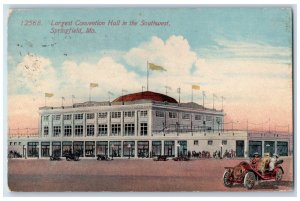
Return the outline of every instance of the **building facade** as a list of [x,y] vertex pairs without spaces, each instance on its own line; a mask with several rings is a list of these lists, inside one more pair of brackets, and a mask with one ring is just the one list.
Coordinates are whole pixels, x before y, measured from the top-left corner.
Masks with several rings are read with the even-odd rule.
[[51,155],[63,156],[70,152],[78,152],[83,158],[94,158],[98,155],[108,155],[112,157],[132,157],[141,158],[162,155],[173,157],[180,155],[186,155],[190,152],[208,152],[212,155],[216,152],[224,153],[228,152],[233,153],[237,157],[246,157],[256,152],[262,153],[266,152],[277,153],[284,155],[290,155],[290,138],[280,134],[250,133],[246,131],[224,131],[224,111],[206,108],[195,103],[179,103],[171,97],[161,94],[148,91],[122,96],[111,102],[90,102],[80,103],[65,107],[43,107],[39,109],[40,120],[39,125],[39,134],[35,137],[21,137],[9,139],[9,151],[17,152],[27,158],[47,158]]

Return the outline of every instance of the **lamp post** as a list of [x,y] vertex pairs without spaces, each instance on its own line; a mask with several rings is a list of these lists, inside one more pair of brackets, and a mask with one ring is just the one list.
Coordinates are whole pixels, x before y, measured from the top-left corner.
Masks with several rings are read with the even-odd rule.
[[129,158],[130,160],[131,152],[131,144],[127,144],[129,145],[127,146],[129,149]]

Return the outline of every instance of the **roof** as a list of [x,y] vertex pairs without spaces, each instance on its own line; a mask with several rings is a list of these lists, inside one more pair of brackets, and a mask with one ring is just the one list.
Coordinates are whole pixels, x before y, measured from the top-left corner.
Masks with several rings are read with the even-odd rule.
[[144,91],[146,92],[141,92],[130,94],[124,95],[119,97],[112,101],[115,102],[126,102],[142,100],[148,100],[160,102],[177,103],[177,101],[173,98],[169,96],[162,94],[150,91]]

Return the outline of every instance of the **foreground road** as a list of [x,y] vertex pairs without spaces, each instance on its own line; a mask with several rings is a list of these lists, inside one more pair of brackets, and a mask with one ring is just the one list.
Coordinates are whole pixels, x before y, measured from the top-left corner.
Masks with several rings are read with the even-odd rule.
[[[13,159],[8,161],[8,185],[11,191],[30,191],[43,192],[48,191],[53,192],[76,191],[91,191],[95,192],[108,191],[118,191],[122,192],[127,191],[152,192],[157,191],[161,192],[180,191],[190,192],[195,191],[249,191],[241,185],[236,185],[231,188],[223,187],[222,178],[225,166],[235,166],[242,160],[218,160],[210,159],[206,160],[178,161],[154,161],[150,159],[119,159],[111,161],[81,160],[77,162],[71,161],[52,161],[41,159],[24,160],[22,159]],[[281,182],[277,183],[273,181],[264,181],[256,185],[252,191],[293,191],[293,183],[292,158],[284,158],[283,166],[285,173]]]

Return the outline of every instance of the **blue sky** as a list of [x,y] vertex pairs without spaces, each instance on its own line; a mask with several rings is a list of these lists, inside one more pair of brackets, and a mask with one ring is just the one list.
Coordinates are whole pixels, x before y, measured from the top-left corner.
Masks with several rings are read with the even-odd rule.
[[[68,57],[78,61],[90,60],[106,50],[111,50],[126,51],[149,39],[153,36],[157,36],[164,40],[173,35],[180,35],[186,38],[189,42],[191,48],[198,51],[201,57],[208,57],[212,55],[215,57],[230,57],[235,56],[229,53],[216,55],[209,51],[200,51],[203,49],[223,48],[215,41],[224,38],[228,40],[250,42],[255,42],[262,43],[274,46],[287,47],[291,47],[291,13],[290,9],[274,8],[179,8],[167,8],[163,9],[159,8],[133,8],[129,9],[109,8],[104,8],[100,9],[88,9],[84,10],[80,9],[52,9],[20,10],[16,11],[9,19],[9,32],[15,34],[9,34],[8,47],[9,45],[8,53],[16,58],[20,57],[19,53],[29,51],[35,54],[53,59],[54,66],[57,67],[65,60],[64,53],[68,53]],[[116,27],[96,27],[97,34],[71,35],[71,38],[66,38],[65,34],[49,34],[50,26],[50,21],[66,21],[79,19],[83,21],[91,21],[96,20],[107,21],[111,19],[129,20],[146,20],[169,21],[170,26],[162,28],[160,27],[122,26]],[[21,21],[25,19],[40,19],[43,25],[36,28],[20,26]],[[50,44],[55,42],[58,44],[54,47],[43,48],[42,44]],[[30,48],[26,45],[29,40],[34,46]],[[18,47],[17,44],[23,44],[23,48]]]
[[[290,8],[227,8],[123,8],[53,9],[23,9],[11,11],[8,21],[8,68],[9,122],[13,125],[19,126],[20,120],[26,118],[26,122],[22,121],[25,127],[35,126],[38,119],[38,107],[44,106],[44,93],[55,93],[54,97],[49,99],[47,104],[57,106],[61,105],[61,97],[65,96],[65,105],[70,105],[72,95],[76,95],[76,102],[88,101],[89,83],[94,82],[98,83],[99,87],[92,90],[92,100],[103,101],[108,100],[108,90],[115,94],[111,99],[117,98],[124,88],[130,93],[141,91],[142,86],[146,86],[146,66],[147,60],[162,66],[168,71],[161,72],[150,72],[149,83],[150,90],[165,94],[165,86],[171,87],[167,95],[177,98],[176,88],[181,87],[181,100],[186,102],[191,101],[191,85],[195,84],[200,85],[201,90],[194,93],[194,101],[202,105],[202,91],[206,92],[205,106],[212,107],[212,100],[213,94],[225,97],[224,109],[228,115],[226,119],[239,119],[239,122],[246,119],[255,122],[261,122],[272,117],[272,125],[292,125],[292,14]],[[77,21],[93,21],[98,20],[107,22],[108,20],[137,21],[168,21],[170,26],[94,26],[96,33],[92,34],[54,34],[50,33],[52,21]],[[41,20],[41,26],[21,26],[22,20]],[[215,101],[216,108],[220,110],[221,104],[220,98]]]

